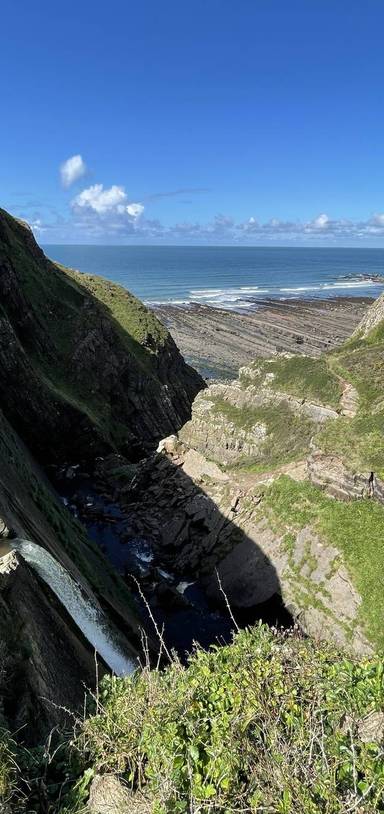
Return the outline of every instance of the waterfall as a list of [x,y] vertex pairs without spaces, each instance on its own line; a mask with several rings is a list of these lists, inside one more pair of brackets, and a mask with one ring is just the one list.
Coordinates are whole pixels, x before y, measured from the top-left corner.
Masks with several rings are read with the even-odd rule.
[[87,597],[83,593],[80,587],[63,566],[45,549],[27,540],[17,538],[8,541],[12,549],[20,553],[22,557],[51,589],[66,609],[83,634],[113,672],[120,676],[131,674],[136,668],[134,661],[126,655],[106,617],[102,610]]

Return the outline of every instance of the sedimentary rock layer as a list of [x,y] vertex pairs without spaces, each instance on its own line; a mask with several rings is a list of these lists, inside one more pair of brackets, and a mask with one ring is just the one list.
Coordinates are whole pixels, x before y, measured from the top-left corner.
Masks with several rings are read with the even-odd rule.
[[247,364],[258,356],[268,357],[277,352],[288,352],[301,353],[317,356],[340,345],[355,329],[372,301],[367,298],[336,298],[330,300],[260,301],[258,310],[247,314],[228,311],[201,305],[180,306],[164,305],[155,307],[156,312],[169,329],[178,346],[186,359],[207,377],[236,376],[239,367]]

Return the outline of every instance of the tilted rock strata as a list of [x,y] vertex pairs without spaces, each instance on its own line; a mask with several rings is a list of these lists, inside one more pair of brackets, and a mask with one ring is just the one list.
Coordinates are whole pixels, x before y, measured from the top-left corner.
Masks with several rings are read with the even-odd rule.
[[372,497],[384,504],[384,483],[374,472],[358,473],[351,472],[339,456],[325,453],[315,447],[307,459],[308,475],[313,484],[323,487],[328,494],[340,500],[360,499],[366,497]]
[[[224,473],[214,464],[204,461],[204,456],[174,437],[162,441],[162,451],[141,465],[132,487],[119,496],[142,534],[151,539],[163,561],[179,574],[194,575],[202,579],[210,596],[216,601],[223,600],[216,573],[217,568],[226,595],[234,611],[254,607],[278,595],[282,596],[285,604],[309,634],[328,639],[356,653],[368,653],[371,649],[360,627],[357,617],[361,600],[336,549],[320,539],[309,527],[295,534],[293,542],[288,546],[285,533],[276,533],[263,513],[263,485],[245,488],[237,482],[235,475]],[[189,466],[191,455],[194,460],[194,469]]]
[[[212,459],[224,465],[234,464],[249,459],[263,458],[263,450],[268,444],[268,429],[264,421],[255,421],[251,426],[241,427],[220,410],[216,408],[217,400],[227,403],[238,410],[240,419],[244,408],[277,407],[284,403],[293,414],[310,419],[316,426],[338,417],[338,413],[331,408],[316,404],[304,399],[299,399],[289,394],[272,390],[265,386],[261,388],[251,384],[243,388],[237,380],[228,384],[214,383],[206,390],[198,394],[193,403],[191,420],[187,422],[179,432],[180,438]],[[243,373],[248,369],[242,368]]]
[[204,370],[204,374],[214,378],[222,376],[226,378],[236,376],[239,368],[253,361],[255,357],[267,358],[277,352],[290,352],[317,356],[336,347],[348,338],[365,313],[371,300],[359,298],[333,299],[326,300],[259,300],[257,309],[251,313],[240,313],[191,303],[187,306],[173,305],[156,306],[155,311],[167,326],[184,356],[199,370]]

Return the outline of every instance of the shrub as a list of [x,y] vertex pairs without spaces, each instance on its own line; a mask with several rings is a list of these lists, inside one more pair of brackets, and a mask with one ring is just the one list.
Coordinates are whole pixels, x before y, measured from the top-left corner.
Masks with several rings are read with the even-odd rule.
[[187,669],[176,662],[162,672],[145,671],[127,679],[107,678],[102,685],[98,710],[84,724],[77,745],[94,771],[115,772],[133,787],[141,787],[151,796],[155,812],[266,812],[280,814],[339,814],[353,811],[363,813],[384,811],[384,774],[383,751],[379,743],[366,741],[360,733],[363,719],[382,709],[384,697],[383,682],[383,665],[380,659],[352,661],[329,649],[292,634],[277,634],[262,625],[252,630],[239,632],[231,646],[213,648],[208,652],[197,650],[191,657]]

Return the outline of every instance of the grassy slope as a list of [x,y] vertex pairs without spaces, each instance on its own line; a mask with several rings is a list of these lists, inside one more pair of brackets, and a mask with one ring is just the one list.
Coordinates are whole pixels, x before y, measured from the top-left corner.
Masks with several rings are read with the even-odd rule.
[[262,359],[254,361],[250,369],[252,373],[240,375],[240,380],[244,385],[251,384],[259,385],[263,382],[267,374],[273,374],[273,378],[268,379],[268,387],[273,390],[284,392],[293,396],[311,401],[321,405],[338,408],[341,392],[340,384],[329,369],[325,358],[316,359],[300,355],[289,357],[282,356],[266,360]]
[[[208,394],[209,400],[214,402],[213,413],[219,413],[236,426],[249,432],[256,423],[265,423],[267,433],[265,441],[260,448],[260,452],[255,459],[246,458],[235,466],[248,471],[261,472],[302,459],[309,453],[311,438],[317,433],[318,425],[308,417],[295,413],[286,401],[275,404],[266,402],[263,406],[254,406],[237,407],[225,399]],[[317,359],[302,356],[286,357],[281,356],[267,360],[258,358],[251,366],[241,369],[239,378],[242,387],[253,386],[257,388],[267,385],[268,389],[328,407],[335,408],[339,406],[341,391],[340,381],[329,368],[325,358]],[[274,374],[272,379],[267,374]]]
[[[263,471],[302,457],[308,453],[310,438],[314,436],[316,445],[327,452],[341,456],[348,469],[357,472],[373,471],[384,479],[384,327],[380,324],[364,339],[354,338],[337,351],[318,360],[297,357],[255,361],[251,374],[246,371],[241,380],[243,385],[261,385],[268,373],[274,372],[274,379],[267,379],[268,387],[335,407],[339,404],[342,380],[348,381],[355,386],[359,394],[359,408],[355,418],[341,417],[328,422],[319,429],[310,421],[293,415],[285,403],[261,407],[238,409],[222,399],[217,399],[214,408],[238,426],[248,430],[258,421],[265,421],[268,433],[262,454],[257,462],[246,461],[246,469],[253,471]],[[312,526],[322,539],[338,549],[362,600],[360,615],[367,636],[376,648],[384,650],[384,637],[382,621],[382,598],[384,594],[384,548],[382,542],[384,523],[384,508],[370,499],[345,503],[333,500],[308,482],[299,484],[288,478],[280,478],[267,492],[259,511],[268,513],[270,522],[288,535],[306,525]],[[298,574],[298,590],[304,589]]]
[[[0,209],[0,262],[10,263],[16,271],[29,312],[28,331],[21,325],[22,342],[33,370],[47,395],[60,403],[69,404],[85,415],[107,441],[113,445],[119,444],[127,434],[127,428],[121,424],[114,413],[110,398],[105,398],[102,388],[94,388],[94,371],[85,368],[81,379],[72,376],[72,359],[78,345],[78,336],[84,336],[94,328],[102,335],[101,322],[103,317],[108,320],[110,330],[115,333],[114,349],[121,356],[126,353],[131,372],[131,380],[152,382],[155,392],[160,384],[157,378],[157,358],[169,338],[169,333],[152,312],[126,290],[106,280],[67,269],[44,258],[25,227]],[[14,313],[12,319],[18,318]]]
[[369,499],[347,502],[340,502],[329,497],[320,489],[307,482],[298,483],[287,477],[281,477],[267,489],[260,511],[267,516],[272,526],[279,531],[287,531],[295,533],[306,526],[311,526],[325,541],[339,550],[355,585],[362,599],[360,610],[360,620],[369,639],[379,651],[384,651],[383,607],[384,585],[384,548],[382,544],[384,521],[384,507]]
[[317,426],[308,418],[296,415],[285,402],[275,405],[264,405],[257,407],[245,407],[239,408],[225,400],[217,397],[209,399],[214,403],[213,412],[220,413],[236,426],[245,430],[251,430],[254,425],[261,422],[266,425],[267,435],[257,459],[253,460],[249,459],[238,465],[250,471],[261,471],[299,459],[308,452],[310,440]]
[[[26,810],[40,810],[42,789],[39,777],[44,776],[44,802],[51,814],[78,814],[85,811],[91,779],[97,773],[115,774],[135,792],[139,787],[147,802],[146,808],[141,795],[132,801],[132,810],[169,814],[191,811],[221,814],[345,814],[348,810],[366,814],[384,811],[384,762],[380,742],[362,736],[361,722],[384,709],[383,664],[378,658],[361,661],[348,660],[337,651],[294,636],[275,635],[264,625],[237,634],[232,645],[194,653],[186,669],[176,662],[163,671],[142,671],[129,679],[105,678],[98,695],[97,708],[90,698],[90,715],[77,733],[72,758],[65,744],[49,762],[42,752],[14,754],[30,798]],[[3,792],[10,794],[21,779],[5,773]],[[13,746],[3,741],[7,767],[11,766]]]
[[[337,419],[326,423],[316,435],[316,442],[324,451],[341,456],[349,469],[358,472],[374,471],[378,475],[384,478],[384,320],[365,339],[353,338],[338,350],[319,359],[299,356],[290,358],[278,357],[268,360],[257,360],[239,377],[243,386],[264,384],[267,373],[273,373],[275,378],[267,379],[268,388],[336,409],[340,407],[341,379],[349,382],[357,389],[360,401],[357,415],[353,419],[341,416]],[[288,419],[286,407],[265,408],[266,421],[270,411],[271,433],[270,446],[273,453],[265,459],[267,465],[280,465],[296,458],[308,450],[308,425],[303,421],[301,434],[300,423]],[[287,445],[291,452],[287,455],[283,439],[284,427],[287,420]],[[248,425],[252,411],[242,411]],[[227,414],[229,408],[221,404],[220,409]],[[260,414],[257,408],[254,412],[255,417]]]
[[164,345],[168,335],[167,329],[145,305],[132,294],[116,284],[103,278],[80,273],[60,266],[66,274],[88,291],[99,301],[103,303],[115,321],[122,328],[124,341],[132,339],[141,345],[145,345],[150,351],[151,345],[148,341],[148,336],[151,336],[156,347]]
[[361,411],[354,419],[342,418],[325,426],[316,439],[318,445],[327,453],[339,455],[343,460],[350,471],[366,473],[373,471],[380,477],[384,479],[384,412],[374,415],[366,414]]
[[354,419],[342,418],[326,425],[319,435],[317,440],[320,447],[329,452],[340,455],[350,470],[363,472],[372,471],[384,478],[384,323],[379,325],[364,339],[353,339],[346,343],[341,349],[330,356],[328,362],[330,369],[356,387],[360,401],[358,413]]

